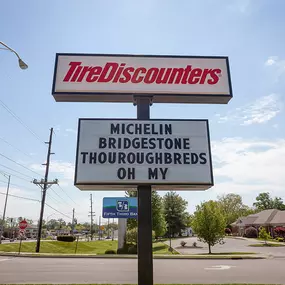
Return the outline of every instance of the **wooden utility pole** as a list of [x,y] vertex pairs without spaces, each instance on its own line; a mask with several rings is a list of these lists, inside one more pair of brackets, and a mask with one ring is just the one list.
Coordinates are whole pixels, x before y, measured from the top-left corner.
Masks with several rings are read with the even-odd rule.
[[51,152],[52,139],[53,133],[53,128],[51,128],[50,131],[50,136],[49,141],[44,143],[48,144],[47,161],[44,165],[46,166],[45,174],[45,178],[40,181],[35,180],[34,178],[33,183],[39,186],[42,190],[42,196],[41,207],[39,223],[38,230],[37,241],[36,248],[36,252],[40,252],[40,245],[42,229],[42,225],[43,219],[46,196],[47,189],[52,185],[54,184],[58,184],[58,180],[56,179],[53,181],[48,181],[49,168],[50,164],[50,158],[51,154],[55,154]]

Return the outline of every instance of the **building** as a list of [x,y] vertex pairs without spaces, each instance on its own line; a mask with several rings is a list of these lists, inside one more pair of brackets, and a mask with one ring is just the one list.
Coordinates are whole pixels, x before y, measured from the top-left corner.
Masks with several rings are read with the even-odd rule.
[[255,227],[257,230],[260,226],[265,227],[267,231],[272,235],[270,236],[274,236],[274,228],[277,227],[285,227],[285,211],[281,211],[276,209],[268,209],[255,214],[250,215],[246,217],[240,217],[238,220],[231,224],[233,231],[232,229],[233,234],[240,235],[238,236],[243,236],[245,233],[246,228],[251,227]]

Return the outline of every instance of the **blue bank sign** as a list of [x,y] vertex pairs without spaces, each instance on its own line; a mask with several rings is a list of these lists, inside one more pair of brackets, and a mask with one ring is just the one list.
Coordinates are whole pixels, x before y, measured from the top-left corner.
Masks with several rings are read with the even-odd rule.
[[104,198],[103,199],[103,215],[102,213],[103,218],[137,218],[137,206],[138,208],[137,198],[133,197],[130,198],[126,197],[120,197],[116,198],[112,197],[106,197]]

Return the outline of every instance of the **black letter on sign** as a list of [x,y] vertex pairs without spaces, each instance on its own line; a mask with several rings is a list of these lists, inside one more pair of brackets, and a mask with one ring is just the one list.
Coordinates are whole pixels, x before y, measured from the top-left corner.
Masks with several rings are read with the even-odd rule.
[[122,180],[126,178],[127,173],[125,168],[119,168],[117,172],[117,177]]
[[128,171],[128,179],[130,180],[131,179],[135,179],[135,168],[128,168],[127,173]]
[[168,170],[168,168],[162,169],[164,168],[160,168],[161,176],[162,174],[162,179],[165,180],[166,178],[166,174]]
[[81,152],[82,157],[83,155],[82,159],[82,163],[85,164],[86,162],[86,158],[88,154],[88,152]]
[[99,148],[102,149],[102,148],[106,148],[107,144],[106,139],[107,138],[101,137],[99,139]]
[[158,179],[158,170],[159,169],[155,168],[153,170],[150,168],[148,168],[148,178],[149,180],[154,179]]
[[122,180],[126,178],[130,180],[131,179],[135,179],[135,168],[127,168],[127,170],[124,168],[119,168],[117,172],[117,177]]

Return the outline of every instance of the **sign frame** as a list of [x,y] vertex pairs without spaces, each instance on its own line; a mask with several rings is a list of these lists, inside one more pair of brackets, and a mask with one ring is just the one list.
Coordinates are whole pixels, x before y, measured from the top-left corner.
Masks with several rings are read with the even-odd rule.
[[[211,148],[211,143],[209,127],[209,119],[143,119],[119,118],[79,118],[78,123],[77,141],[76,154],[75,171],[74,178],[74,186],[83,191],[115,191],[136,190],[138,186],[142,186],[151,185],[152,189],[157,190],[165,191],[172,190],[203,191],[208,189],[214,186],[214,181],[213,168]],[[78,183],[77,180],[78,163],[79,153],[80,135],[81,121],[130,121],[134,122],[141,121],[150,122],[155,121],[178,122],[182,121],[186,122],[193,121],[201,122],[202,121],[206,123],[206,127],[208,138],[209,162],[210,171],[211,177],[211,183],[192,183],[187,184],[183,183],[173,183],[169,184],[169,182],[162,183],[158,183],[154,181],[143,183],[123,183],[124,181],[120,183],[107,183],[103,182],[93,183]],[[85,189],[79,188],[83,186],[89,186]]]
[[[228,56],[204,56],[158,55],[147,55],[125,54],[100,54],[78,53],[56,53],[52,87],[52,94],[57,102],[95,102],[128,103],[132,103],[134,95],[138,94],[141,96],[153,96],[153,103],[173,103],[208,104],[227,104],[232,99],[233,95],[229,58]],[[56,81],[57,69],[60,55],[61,56],[102,57],[115,57],[148,58],[163,58],[170,59],[168,58],[183,59],[223,59],[226,61],[227,75],[227,79],[229,87],[229,91],[228,94],[215,94],[191,93],[185,94],[181,93],[155,92],[98,92],[56,91]]]

